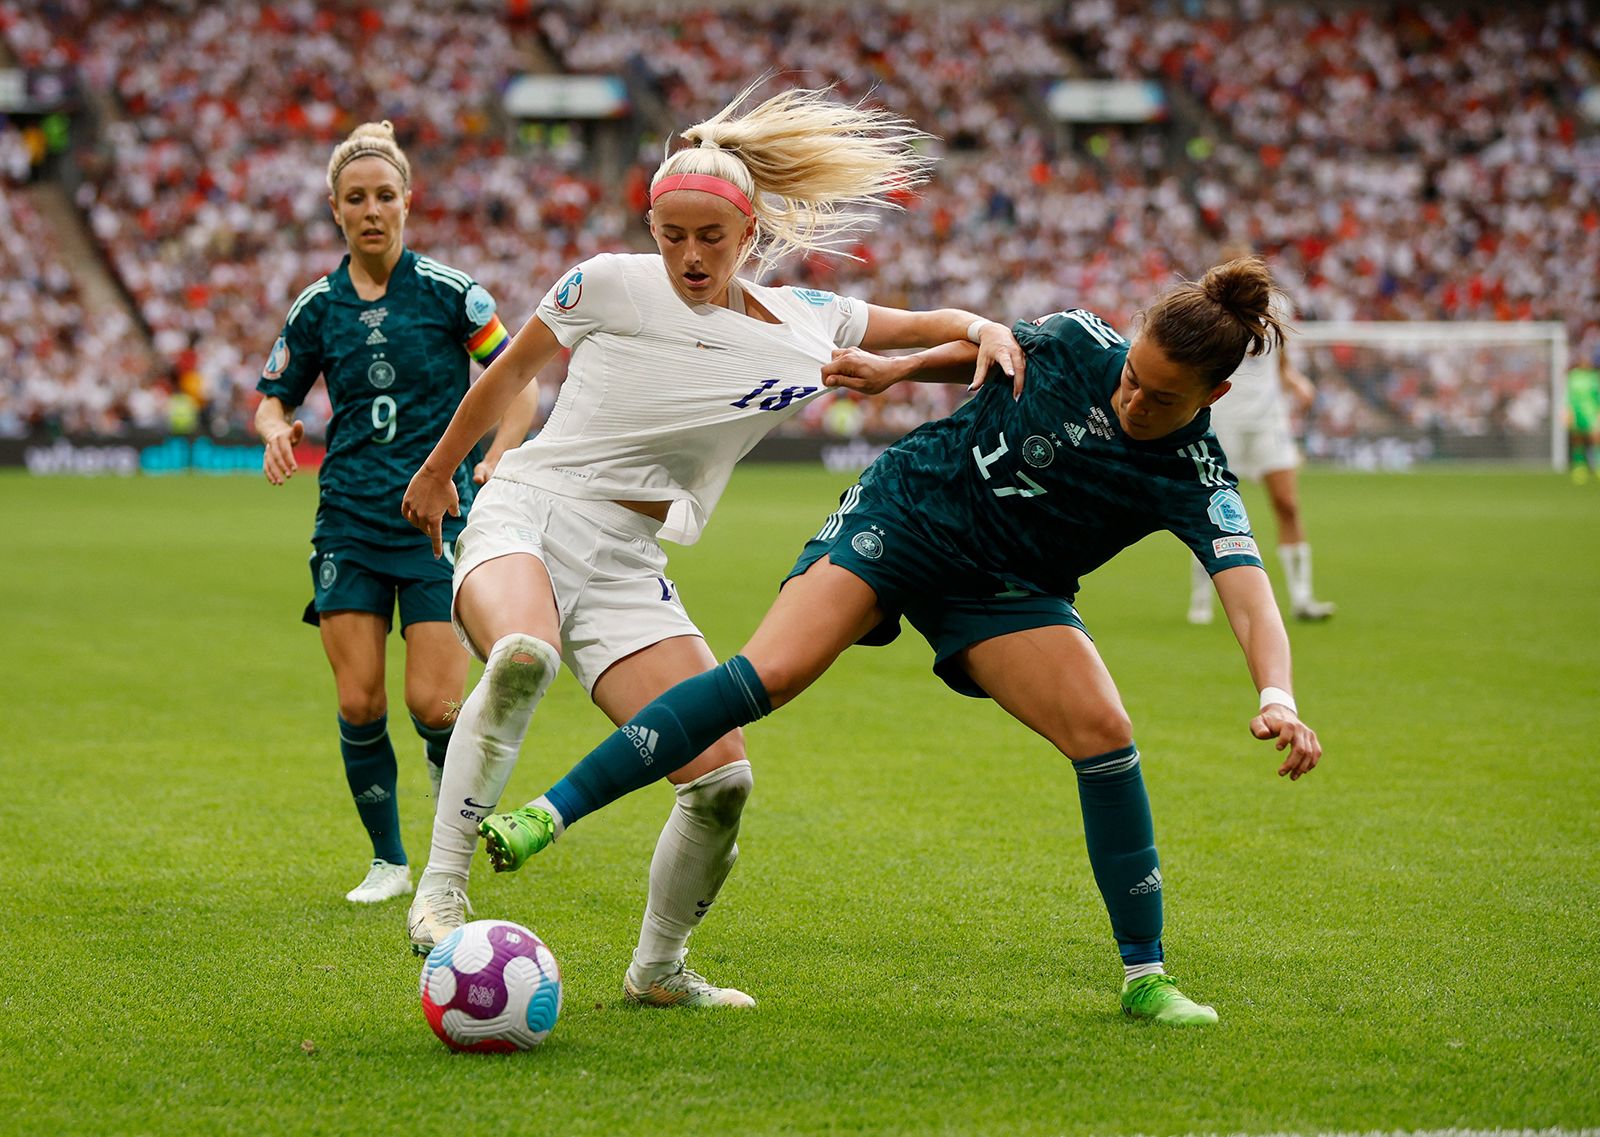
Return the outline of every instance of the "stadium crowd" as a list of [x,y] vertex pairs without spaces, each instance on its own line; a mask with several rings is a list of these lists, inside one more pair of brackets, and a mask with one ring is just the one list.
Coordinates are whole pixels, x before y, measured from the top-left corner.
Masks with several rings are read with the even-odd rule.
[[[682,6],[658,3],[407,3],[329,10],[307,3],[223,6],[59,0],[50,19],[0,2],[0,31],[25,65],[75,65],[87,86],[114,94],[120,113],[86,163],[79,202],[147,327],[170,384],[210,405],[217,423],[245,422],[259,358],[288,299],[338,260],[337,234],[326,219],[321,159],[333,139],[365,117],[395,120],[419,170],[411,243],[479,276],[515,325],[564,266],[598,250],[637,247],[644,183],[660,151],[646,123],[637,167],[618,186],[600,185],[579,146],[524,148],[497,104],[503,80],[530,67],[529,35],[567,71],[626,74],[655,88],[676,123],[708,115],[755,76],[775,86],[834,84],[841,97],[876,99],[937,136],[937,177],[852,250],[860,258],[781,265],[778,277],[903,305],[959,304],[1005,319],[1082,304],[1125,328],[1139,306],[1176,276],[1200,273],[1224,240],[1246,240],[1267,254],[1306,319],[1564,319],[1579,354],[1600,342],[1600,148],[1577,108],[1598,67],[1600,27],[1577,2],[1473,12],[1223,1],[1169,6],[1102,0],[1063,5]],[[1160,79],[1211,118],[1206,145],[1175,156],[1173,125],[1061,131],[1042,101],[1053,80],[1073,74]],[[1374,386],[1329,383],[1315,409],[1318,428],[1333,435],[1450,412],[1413,376]],[[906,390],[886,399],[816,409],[798,420],[804,429],[893,433],[947,408],[955,392]],[[1541,415],[1544,377],[1535,368],[1460,417],[1499,424]]]
[[[152,358],[140,332],[122,308],[87,303],[77,278],[59,256],[51,225],[29,197],[26,187],[32,165],[17,126],[0,122],[0,153],[21,156],[0,166],[0,361],[0,437],[21,437],[40,425],[59,431],[90,434],[118,432],[125,423],[156,428],[166,425],[167,392],[157,381]],[[92,371],[84,366],[85,358],[98,361]]]

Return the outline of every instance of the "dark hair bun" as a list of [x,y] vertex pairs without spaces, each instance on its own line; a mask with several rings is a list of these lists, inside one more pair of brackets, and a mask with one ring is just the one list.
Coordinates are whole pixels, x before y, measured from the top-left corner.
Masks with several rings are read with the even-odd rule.
[[1252,340],[1249,354],[1259,354],[1282,336],[1276,321],[1268,318],[1274,280],[1262,259],[1252,255],[1231,260],[1208,270],[1199,283],[1203,294],[1246,327]]

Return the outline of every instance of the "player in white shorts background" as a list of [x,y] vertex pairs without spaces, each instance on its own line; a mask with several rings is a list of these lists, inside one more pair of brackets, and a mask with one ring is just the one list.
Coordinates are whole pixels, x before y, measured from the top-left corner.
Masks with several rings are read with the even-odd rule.
[[[1290,361],[1286,341],[1257,356],[1246,356],[1230,380],[1232,389],[1210,407],[1211,425],[1230,466],[1238,478],[1260,480],[1266,489],[1276,523],[1277,554],[1286,579],[1292,616],[1301,621],[1323,621],[1333,616],[1336,605],[1314,598],[1311,548],[1306,536],[1298,495],[1298,468],[1302,460],[1290,426],[1290,397],[1302,412],[1315,398],[1313,385]],[[1209,624],[1213,617],[1214,589],[1209,575],[1199,561],[1191,558],[1191,589],[1188,619],[1191,624]],[[1295,313],[1280,296],[1274,303],[1273,315],[1288,327]],[[1251,254],[1249,248],[1235,245],[1223,249],[1224,261]]]
[[[441,548],[441,520],[456,505],[448,472],[507,404],[564,345],[573,351],[568,376],[540,435],[507,455],[477,498],[456,550],[453,621],[486,670],[460,710],[448,752],[429,860],[407,922],[413,947],[423,952],[464,921],[467,877],[481,819],[496,811],[535,709],[564,659],[602,711],[620,725],[668,688],[717,664],[668,578],[661,539],[691,544],[704,527],[737,461],[773,426],[823,392],[821,370],[839,348],[928,347],[968,337],[979,344],[978,376],[996,361],[1020,383],[1021,351],[1008,328],[964,311],[903,312],[813,290],[765,287],[733,275],[752,254],[769,263],[790,252],[827,249],[871,220],[861,209],[925,179],[930,162],[914,150],[920,131],[882,111],[830,103],[820,91],[787,91],[734,118],[743,94],[714,118],[681,133],[690,146],[669,156],[652,180],[650,224],[660,255],[601,254],[575,267],[547,293],[534,315],[464,399],[448,429],[407,490],[403,513]],[[623,984],[628,999],[650,1005],[751,1006],[748,994],[713,985],[683,965],[688,940],[735,863],[740,813],[754,783],[737,729],[674,775],[676,800],[654,854],[640,939]]]

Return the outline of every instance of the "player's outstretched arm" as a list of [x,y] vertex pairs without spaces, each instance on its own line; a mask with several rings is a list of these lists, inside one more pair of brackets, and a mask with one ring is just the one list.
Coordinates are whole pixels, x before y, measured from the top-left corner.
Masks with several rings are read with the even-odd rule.
[[1253,565],[1223,570],[1212,579],[1260,695],[1260,709],[1250,722],[1251,733],[1260,740],[1276,739],[1276,749],[1286,754],[1277,772],[1296,780],[1317,766],[1323,751],[1314,730],[1299,718],[1292,691],[1292,670],[1288,637],[1265,571]]
[[266,478],[272,485],[281,485],[297,471],[297,462],[294,456],[294,448],[304,437],[304,424],[298,420],[290,422],[284,403],[273,395],[262,399],[255,412],[254,423],[257,432],[264,442],[263,471]]
[[900,348],[929,348],[955,342],[970,342],[977,345],[969,389],[977,389],[988,376],[992,366],[997,365],[1013,380],[1013,395],[1020,398],[1026,366],[1024,352],[1007,326],[956,308],[920,312],[868,305],[868,320],[860,346],[869,352]]
[[553,332],[536,315],[530,319],[466,394],[436,446],[411,480],[402,503],[402,513],[409,522],[430,536],[435,557],[442,555],[442,519],[446,512],[459,517],[460,506],[452,476],[473,446],[497,422],[501,420],[514,399],[561,347]]
[[831,361],[821,369],[824,386],[844,388],[871,395],[880,393],[902,381],[965,383],[970,381],[973,363],[979,349],[971,342],[953,342],[920,352],[895,356],[884,356],[859,348],[835,349]]

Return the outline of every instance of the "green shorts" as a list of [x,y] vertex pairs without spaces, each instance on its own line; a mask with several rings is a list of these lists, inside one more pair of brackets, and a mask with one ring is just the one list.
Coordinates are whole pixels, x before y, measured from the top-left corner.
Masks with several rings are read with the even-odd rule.
[[1041,627],[1067,625],[1089,633],[1072,604],[1064,598],[1040,592],[976,566],[908,522],[903,509],[873,499],[871,491],[853,487],[841,497],[842,507],[806,545],[785,581],[803,573],[824,556],[871,586],[886,619],[857,642],[876,647],[892,642],[899,634],[902,615],[928,642],[935,652],[934,673],[956,692],[978,698],[989,697],[959,662],[958,654],[974,644],[1006,634]]
[[387,547],[349,538],[335,537],[314,540],[309,565],[315,592],[302,617],[307,624],[320,624],[320,614],[344,611],[359,611],[382,615],[392,628],[397,599],[402,630],[417,622],[439,621],[449,623],[451,616],[453,557],[452,542],[445,542],[445,556],[435,559],[426,540],[401,548]]

